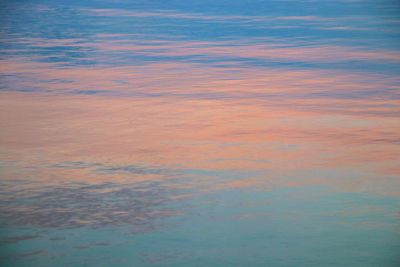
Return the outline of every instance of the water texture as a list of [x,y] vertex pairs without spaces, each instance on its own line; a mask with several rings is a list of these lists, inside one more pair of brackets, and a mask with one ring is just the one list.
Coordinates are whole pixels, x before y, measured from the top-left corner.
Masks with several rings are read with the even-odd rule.
[[0,5],[0,177],[0,266],[70,266],[340,266],[400,266],[400,193],[400,5],[398,1],[348,0],[229,0],[180,1],[174,0],[52,0],[1,0]]

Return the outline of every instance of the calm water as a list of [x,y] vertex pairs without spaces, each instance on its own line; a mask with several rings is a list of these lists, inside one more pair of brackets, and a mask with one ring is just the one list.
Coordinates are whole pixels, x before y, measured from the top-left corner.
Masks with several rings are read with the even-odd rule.
[[398,1],[338,0],[203,1],[153,0],[22,1],[2,0],[0,6],[1,63],[0,120],[0,262],[2,266],[260,266],[400,266],[399,198],[400,194],[400,93],[400,5]]

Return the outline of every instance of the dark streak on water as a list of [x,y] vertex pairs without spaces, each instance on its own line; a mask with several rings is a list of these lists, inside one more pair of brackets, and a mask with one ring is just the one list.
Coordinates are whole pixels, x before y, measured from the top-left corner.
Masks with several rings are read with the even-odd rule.
[[[134,226],[136,232],[143,232],[155,228],[158,219],[177,214],[177,210],[164,208],[173,201],[169,196],[179,194],[176,189],[166,187],[161,183],[149,182],[130,184],[105,183],[93,185],[83,184],[67,184],[38,188],[34,187],[24,189],[12,186],[3,183],[0,188],[0,212],[2,216],[0,226],[24,226],[50,228],[71,228],[88,227],[93,229],[110,226],[127,225]],[[34,238],[39,236],[23,236],[8,240],[9,243],[21,239]]]

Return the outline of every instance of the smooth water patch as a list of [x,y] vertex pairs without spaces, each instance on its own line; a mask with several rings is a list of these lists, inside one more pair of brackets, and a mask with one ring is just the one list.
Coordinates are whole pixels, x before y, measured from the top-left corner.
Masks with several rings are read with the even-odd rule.
[[333,193],[324,188],[312,187],[281,187],[268,192],[254,190],[233,189],[201,194],[196,197],[181,200],[180,207],[184,207],[181,214],[159,219],[159,227],[143,232],[137,232],[134,224],[124,223],[95,228],[87,226],[72,227],[68,229],[62,227],[37,227],[5,228],[2,235],[8,242],[2,244],[3,262],[9,266],[63,266],[193,266],[334,266],[390,266],[399,263],[397,255],[399,235],[396,214],[392,211],[396,208],[397,198],[371,194]]

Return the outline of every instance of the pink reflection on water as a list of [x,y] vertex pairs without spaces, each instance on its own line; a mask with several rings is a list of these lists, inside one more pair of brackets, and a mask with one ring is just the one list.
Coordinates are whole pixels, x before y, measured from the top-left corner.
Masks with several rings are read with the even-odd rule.
[[[171,97],[113,97],[74,95],[58,95],[42,93],[19,93],[3,92],[1,98],[2,106],[1,131],[2,162],[15,162],[3,171],[5,176],[15,178],[22,176],[27,179],[62,179],[90,182],[111,180],[134,181],[169,179],[179,176],[188,176],[207,184],[217,183],[216,189],[238,187],[321,184],[331,184],[346,188],[364,188],[359,184],[366,184],[365,191],[378,190],[381,194],[390,191],[376,185],[382,184],[398,186],[397,179],[390,179],[391,172],[385,172],[387,179],[377,179],[382,171],[395,168],[399,154],[397,134],[399,126],[398,121],[390,116],[334,114],[314,108],[304,112],[304,102],[299,111],[295,104],[291,107],[275,105],[273,100],[264,100],[264,105],[257,105],[253,101],[237,100],[191,100]],[[170,170],[162,175],[155,171],[133,173],[129,170],[120,166],[153,166],[151,167]],[[50,166],[63,164],[65,162],[89,162],[95,165],[82,168],[56,168]],[[188,170],[232,171],[224,176],[211,173],[199,177]],[[113,168],[118,170],[111,173],[100,173],[95,170]],[[349,178],[341,177],[343,173],[351,174]],[[326,174],[331,170],[336,170],[337,174]],[[312,169],[314,174],[303,174]],[[102,163],[102,168],[93,163]]]
[[211,63],[196,63],[187,61],[148,63],[141,66],[115,66],[104,64],[89,66],[63,66],[58,63],[28,62],[23,58],[2,59],[2,72],[10,79],[11,89],[33,91],[22,93],[7,91],[1,92],[1,147],[4,177],[9,179],[54,180],[72,180],[89,182],[162,180],[189,176],[192,181],[180,186],[212,185],[216,189],[247,187],[298,186],[321,184],[335,185],[342,190],[361,190],[392,194],[397,185],[399,147],[398,96],[396,92],[397,78],[392,75],[338,70],[278,68],[253,66],[245,67],[229,58],[242,58],[275,59],[284,63],[285,59],[318,62],[337,62],[350,59],[357,60],[396,62],[400,59],[396,52],[385,50],[364,51],[354,47],[324,46],[297,47],[278,42],[262,45],[250,43],[166,41],[157,40],[147,41],[108,40],[113,36],[102,36],[102,42],[86,43],[81,40],[59,40],[27,39],[19,41],[41,47],[64,46],[91,47],[110,61],[111,52],[130,51],[152,56],[185,56],[202,55],[225,58],[228,65],[223,68]]

